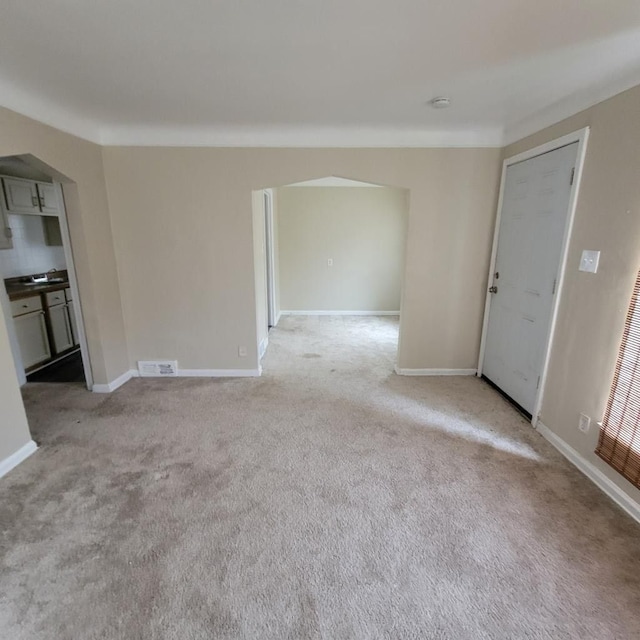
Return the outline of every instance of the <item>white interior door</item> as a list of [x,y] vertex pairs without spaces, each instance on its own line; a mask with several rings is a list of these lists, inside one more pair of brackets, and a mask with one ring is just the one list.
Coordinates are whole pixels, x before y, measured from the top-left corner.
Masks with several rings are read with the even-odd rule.
[[506,170],[491,301],[482,373],[529,414],[533,412],[545,354],[567,219],[578,144],[574,143],[510,166]]

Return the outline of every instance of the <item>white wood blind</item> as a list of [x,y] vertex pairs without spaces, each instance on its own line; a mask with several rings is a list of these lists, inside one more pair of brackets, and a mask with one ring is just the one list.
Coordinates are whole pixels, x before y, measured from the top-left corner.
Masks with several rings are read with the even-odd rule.
[[596,453],[637,487],[640,489],[640,273],[637,278],[625,324],[625,328],[616,366],[613,383],[601,429]]

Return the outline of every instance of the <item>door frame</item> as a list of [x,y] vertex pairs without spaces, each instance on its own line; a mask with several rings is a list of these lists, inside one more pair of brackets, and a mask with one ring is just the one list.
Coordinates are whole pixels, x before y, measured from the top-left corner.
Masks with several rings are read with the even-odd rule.
[[77,282],[76,272],[73,255],[63,191],[61,183],[54,181],[53,183],[57,198],[58,214],[40,214],[57,217],[59,222],[69,283],[73,298],[73,311],[75,316],[82,361],[86,385],[89,391],[93,391],[93,378],[88,345],[82,311],[82,303]]
[[556,327],[559,303],[563,294],[568,252],[582,176],[590,128],[588,126],[566,135],[505,159],[503,163],[496,218],[488,278],[480,348],[477,372],[478,377],[482,376],[488,329],[492,295],[489,291],[495,270],[504,193],[506,173],[509,166],[531,159],[577,142],[576,162],[573,183],[571,188],[560,257],[558,268],[556,293],[553,299],[548,331],[544,347],[544,354],[539,384],[532,414],[531,424],[536,427],[538,421],[544,395],[552,344]]
[[273,192],[271,188],[263,190],[263,194],[265,206],[265,251],[266,255],[267,303],[268,328],[277,325],[278,320],[276,306],[275,283],[275,264],[274,231],[273,198]]

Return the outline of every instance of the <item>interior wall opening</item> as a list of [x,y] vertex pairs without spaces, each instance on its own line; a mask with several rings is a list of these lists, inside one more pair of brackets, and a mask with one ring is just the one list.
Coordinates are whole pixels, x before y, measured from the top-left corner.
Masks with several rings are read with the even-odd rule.
[[31,155],[0,157],[0,277],[3,285],[0,289],[0,300],[8,331],[16,375],[21,386],[28,383],[74,383],[92,388],[93,380],[85,334],[61,180],[63,176]]
[[[332,176],[324,178],[253,191],[254,257],[256,288],[257,343],[261,361],[276,335],[280,342],[288,335],[290,347],[294,339],[305,334],[308,344],[298,344],[299,356],[316,362],[354,359],[362,363],[369,355],[386,353],[390,372],[396,364],[401,324],[402,293],[406,258],[406,243],[409,213],[409,190]],[[271,363],[268,357],[262,362],[267,369]]]

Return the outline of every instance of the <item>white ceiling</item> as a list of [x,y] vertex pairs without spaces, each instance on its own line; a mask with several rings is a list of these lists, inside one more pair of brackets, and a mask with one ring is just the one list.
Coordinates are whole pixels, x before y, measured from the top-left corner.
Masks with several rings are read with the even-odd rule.
[[[3,0],[0,18],[0,104],[86,138],[106,144],[139,144],[256,146],[496,146],[529,133],[640,82],[640,2],[636,0],[340,0],[36,0]],[[424,104],[436,95],[448,95],[454,104],[447,110],[434,110]]]

